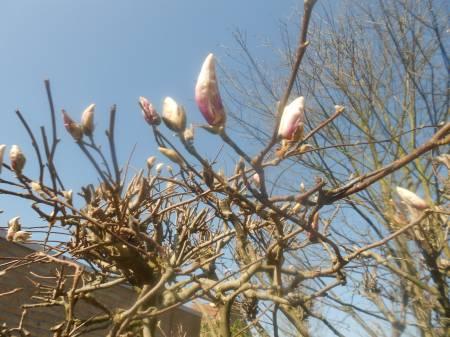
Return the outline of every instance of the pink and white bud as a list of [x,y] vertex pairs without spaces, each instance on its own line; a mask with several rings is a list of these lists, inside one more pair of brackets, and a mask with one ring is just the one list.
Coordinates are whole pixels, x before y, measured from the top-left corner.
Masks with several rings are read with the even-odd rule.
[[177,104],[177,102],[170,97],[166,97],[163,102],[163,107],[162,118],[167,127],[173,131],[180,133],[184,131],[186,127],[186,115],[183,107]]
[[204,117],[211,126],[224,126],[226,119],[226,114],[222,102],[218,86],[215,65],[215,59],[214,55],[210,53],[205,59],[198,77],[195,89],[195,99],[198,107]]
[[23,153],[18,145],[13,145],[11,148],[9,155],[10,159],[11,166],[14,171],[19,174],[21,173],[25,165],[26,161],[26,159]]
[[63,118],[63,122],[66,129],[73,138],[77,141],[81,140],[83,136],[83,132],[82,127],[71,118],[65,110],[62,110]]
[[4,155],[6,147],[6,145],[2,144],[0,146],[0,172],[1,174],[3,163]]
[[81,125],[83,133],[87,136],[92,136],[93,133],[95,128],[94,123],[94,118],[95,104],[90,104],[83,112],[81,118]]
[[158,125],[161,123],[161,119],[159,115],[154,107],[145,97],[141,96],[139,98],[139,104],[141,108],[144,118],[149,125]]
[[429,206],[427,202],[418,196],[414,193],[404,188],[398,186],[397,185],[396,190],[401,199],[406,205],[414,208],[419,210],[423,210],[429,208]]
[[305,97],[301,96],[297,98],[284,108],[280,122],[278,132],[278,136],[283,139],[288,140],[299,140],[303,131],[304,119],[304,98]]

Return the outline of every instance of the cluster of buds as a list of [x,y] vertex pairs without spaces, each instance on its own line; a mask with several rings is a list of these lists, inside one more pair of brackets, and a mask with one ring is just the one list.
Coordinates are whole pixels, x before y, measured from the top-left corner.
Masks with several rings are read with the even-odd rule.
[[8,228],[7,235],[6,237],[8,241],[20,242],[24,242],[26,241],[31,237],[31,233],[24,231],[21,230],[20,217],[13,217],[8,223]]
[[93,134],[95,128],[94,123],[94,118],[95,104],[90,104],[83,112],[81,116],[81,124],[75,122],[65,110],[62,110],[63,120],[64,125],[66,129],[69,133],[76,141],[80,141],[84,135],[91,137]]
[[[199,109],[210,126],[217,128],[223,126],[226,120],[226,114],[222,102],[218,87],[215,65],[215,59],[213,54],[209,54],[206,58],[201,68],[197,81],[195,89],[195,99]],[[186,131],[186,114],[183,107],[170,97],[166,97],[163,102],[162,119],[168,128],[180,134]],[[144,97],[140,97],[139,102],[144,118],[149,125],[159,125],[161,119],[153,105]],[[186,141],[191,142],[193,137],[193,130],[188,130],[184,136]]]

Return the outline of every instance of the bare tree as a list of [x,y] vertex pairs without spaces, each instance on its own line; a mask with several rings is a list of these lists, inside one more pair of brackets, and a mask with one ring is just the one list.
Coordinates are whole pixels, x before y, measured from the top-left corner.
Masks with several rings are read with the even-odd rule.
[[[324,10],[314,18],[308,52],[295,81],[295,95],[305,95],[307,101],[306,116],[311,130],[322,121],[336,117],[328,111],[331,104],[343,104],[347,110],[310,139],[311,148],[307,155],[297,156],[292,163],[303,176],[322,175],[338,192],[361,187],[361,181],[400,157],[414,153],[428,137],[448,120],[449,106],[449,61],[445,36],[448,32],[445,2],[404,0],[388,1],[379,0],[358,3],[348,2],[328,11]],[[362,245],[380,239],[402,228],[413,218],[395,190],[395,186],[402,186],[423,195],[426,202],[442,214],[423,221],[420,226],[376,249],[364,253],[364,259],[359,260],[348,275],[351,280],[347,285],[353,296],[345,298],[337,292],[328,292],[323,304],[344,310],[367,333],[373,336],[382,335],[386,322],[393,336],[419,332],[423,336],[445,336],[449,334],[448,249],[448,171],[449,161],[448,148],[432,150],[428,155],[415,159],[401,169],[354,194],[342,198],[338,207],[322,222],[332,235],[337,235],[352,245]],[[228,73],[228,91],[235,106],[253,111],[267,120],[271,118],[270,101],[279,96],[279,78],[253,57],[244,36],[238,34],[237,39],[243,54],[248,59],[247,77]],[[292,65],[295,59],[288,24],[282,27],[286,66]],[[249,122],[246,127],[263,143],[267,137],[266,130],[260,126],[256,130]],[[293,185],[290,175],[275,178],[279,188],[291,189]],[[303,255],[296,254],[296,265],[307,264]],[[329,219],[340,222],[339,226],[330,226]],[[234,116],[240,121],[245,113]]]
[[[341,329],[319,306],[323,298],[342,309],[350,306],[333,292],[355,284],[355,274],[367,276],[367,297],[379,288],[370,277],[371,267],[390,270],[386,252],[405,240],[404,235],[442,234],[436,221],[448,212],[428,199],[424,200],[409,190],[400,190],[406,219],[400,226],[373,233],[351,223],[342,229],[341,209],[349,205],[362,214],[372,208],[359,204],[370,193],[376,193],[386,180],[418,163],[429,153],[449,143],[450,123],[433,124],[432,132],[421,135],[414,147],[385,157],[377,165],[356,161],[362,168],[358,177],[346,182],[339,174],[354,163],[348,162],[331,171],[329,164],[347,158],[335,149],[354,147],[355,143],[324,144],[335,132],[346,136],[348,112],[331,100],[323,101],[323,114],[311,119],[307,96],[305,120],[305,99],[296,95],[300,65],[308,58],[306,52],[315,35],[308,38],[308,29],[315,0],[306,0],[295,51],[292,55],[288,77],[281,94],[273,94],[267,107],[270,112],[271,127],[256,154],[240,144],[240,139],[230,134],[226,126],[226,115],[219,92],[213,54],[208,55],[201,69],[196,88],[196,103],[209,125],[201,127],[220,139],[233,152],[235,168],[231,173],[221,170],[223,162],[207,160],[195,143],[194,127],[186,127],[187,114],[182,106],[168,96],[164,101],[161,117],[144,97],[140,99],[140,106],[153,133],[159,152],[177,167],[163,170],[154,157],[147,158],[147,168],[131,174],[131,168],[118,162],[115,134],[116,106],[111,108],[105,146],[98,144],[93,122],[95,105],[91,105],[83,112],[79,123],[63,110],[63,124],[98,177],[98,182],[88,183],[76,195],[64,182],[64,173],[57,169],[55,158],[59,145],[57,119],[49,82],[46,86],[50,106],[51,126],[41,127],[37,135],[20,111],[16,111],[33,145],[38,171],[34,177],[27,175],[26,156],[16,144],[10,147],[8,163],[2,159],[5,146],[0,147],[3,171],[0,181],[0,194],[31,201],[33,209],[46,225],[46,235],[38,236],[39,228],[22,224],[18,216],[9,221],[7,238],[12,241],[33,241],[40,244],[44,250],[2,264],[0,276],[27,264],[50,263],[61,266],[45,285],[36,283],[38,295],[23,305],[24,315],[35,308],[58,307],[65,317],[53,327],[54,336],[79,336],[107,326],[109,336],[156,336],[160,315],[199,297],[216,308],[218,315],[214,333],[221,337],[237,336],[247,332],[278,336],[283,326],[278,325],[278,316],[286,318],[297,336],[311,336],[311,324],[319,324],[338,336],[343,336]],[[137,301],[128,307],[106,307],[95,292],[112,287],[125,283],[136,291]],[[441,250],[446,240],[433,245],[417,236],[414,240],[421,245],[421,254]],[[435,320],[440,323],[447,307],[439,286],[446,288],[442,282],[436,285],[436,308],[444,312]],[[101,309],[101,313],[85,318],[76,310],[81,302]],[[246,326],[231,330],[233,314],[237,309],[244,313]],[[7,336],[16,333],[26,335],[26,327],[19,321],[17,327],[5,328],[1,333]],[[278,177],[290,173],[290,189],[278,188]],[[392,135],[383,145],[394,148],[400,143]],[[330,83],[313,92],[319,95],[322,89],[335,90]],[[376,220],[377,212],[366,216],[368,224]],[[15,296],[17,291],[7,291],[0,296]],[[354,106],[345,100],[345,104],[353,114]],[[261,75],[260,84],[269,88]],[[300,176],[296,166],[300,162],[302,166]],[[169,132],[160,126],[161,118]],[[176,133],[176,141],[167,135]],[[374,138],[368,144],[380,144]],[[398,318],[391,324],[397,329]],[[380,295],[370,300],[383,299]],[[399,262],[412,264],[418,261]]]

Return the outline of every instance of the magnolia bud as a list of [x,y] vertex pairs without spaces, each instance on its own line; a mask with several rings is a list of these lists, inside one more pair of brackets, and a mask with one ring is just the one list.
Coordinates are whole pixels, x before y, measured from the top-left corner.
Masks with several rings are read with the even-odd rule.
[[65,110],[62,110],[64,126],[69,133],[76,141],[80,141],[82,139],[83,133],[82,127],[78,124],[69,116]]
[[404,188],[398,186],[397,185],[396,190],[402,201],[408,206],[415,208],[419,210],[423,210],[429,208],[429,205],[424,200],[419,197],[414,193]]
[[11,148],[9,156],[10,156],[10,160],[12,169],[19,175],[22,171],[25,165],[26,161],[26,159],[19,146],[14,144]]
[[171,149],[166,148],[162,147],[159,147],[158,150],[164,155],[168,158],[175,163],[176,163],[181,166],[183,165],[183,160],[177,152]]
[[18,216],[9,220],[8,224],[8,228],[7,235],[6,237],[8,241],[13,241],[14,237],[14,236],[17,232],[21,230],[20,217]]
[[164,163],[158,163],[155,168],[156,173],[158,176],[161,172],[164,166]]
[[334,106],[335,110],[336,113],[340,113],[344,111],[345,109],[345,107],[340,105],[336,105]]
[[147,122],[148,124],[153,125],[158,125],[161,123],[161,119],[155,108],[153,106],[145,97],[141,96],[139,98],[139,104],[141,108],[144,118]]
[[163,109],[162,118],[167,127],[172,130],[179,133],[183,132],[186,127],[186,115],[183,107],[179,105],[171,97],[165,97],[163,104]]
[[211,126],[223,126],[225,123],[226,115],[219,92],[215,67],[215,59],[213,54],[209,54],[205,59],[198,77],[195,89],[195,99],[200,111]]
[[2,144],[0,146],[0,172],[1,174],[3,163],[4,154],[6,147],[6,145]]
[[67,200],[68,204],[72,205],[73,201],[73,192],[72,190],[68,190],[66,191],[62,191],[64,198]]
[[304,117],[304,98],[305,97],[301,96],[297,98],[284,108],[280,122],[278,132],[278,136],[283,139],[294,141],[300,140],[302,136],[303,131]]
[[150,170],[151,170],[155,163],[156,159],[156,157],[155,156],[151,156],[147,159],[146,163],[149,171]]
[[94,126],[94,116],[95,104],[91,104],[86,108],[82,114],[81,120],[81,124],[83,133],[87,136],[92,136],[95,127]]
[[32,190],[39,193],[40,192],[42,192],[42,188],[40,183],[38,182],[32,181],[30,184]]
[[261,183],[260,175],[257,173],[255,173],[252,177],[253,180],[255,184],[258,188],[260,187]]

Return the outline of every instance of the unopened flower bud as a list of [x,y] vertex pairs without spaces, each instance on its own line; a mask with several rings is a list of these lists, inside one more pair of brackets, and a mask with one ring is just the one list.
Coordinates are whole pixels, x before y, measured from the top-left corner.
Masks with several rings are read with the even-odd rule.
[[168,158],[175,163],[176,163],[181,166],[183,165],[183,160],[177,152],[172,149],[165,148],[163,147],[159,147],[158,150],[164,155]]
[[425,201],[419,197],[414,193],[404,188],[398,186],[397,185],[396,190],[401,199],[406,205],[414,208],[419,210],[423,210],[429,208],[429,206],[426,201]]
[[69,133],[76,141],[80,141],[82,139],[83,133],[82,127],[73,120],[68,114],[65,110],[62,110],[64,126]]
[[9,220],[8,224],[8,228],[7,235],[6,237],[8,241],[13,241],[14,237],[14,236],[17,232],[21,230],[20,217],[18,216]]
[[148,157],[146,162],[148,170],[151,170],[155,163],[156,159],[156,157],[155,156],[151,156],[149,157]]
[[40,196],[45,198],[47,196],[44,191],[43,192],[42,185],[38,182],[32,181],[30,184],[31,189],[35,192],[39,194]]
[[4,154],[6,147],[6,145],[2,144],[0,146],[0,172],[1,174],[3,163]]
[[280,122],[278,131],[278,135],[280,138],[292,141],[297,141],[301,139],[303,131],[304,117],[304,98],[305,97],[301,96],[297,98],[284,108]]
[[95,128],[94,123],[94,118],[95,104],[91,104],[86,108],[82,114],[81,120],[81,124],[83,133],[87,136],[92,136],[93,132]]
[[165,97],[163,104],[163,109],[162,118],[167,127],[173,131],[180,133],[184,131],[186,127],[186,116],[183,106],[178,105],[176,101],[169,97]]
[[141,108],[143,116],[147,123],[151,125],[158,125],[161,123],[161,119],[159,115],[154,107],[145,97],[141,96],[139,98],[139,104]]
[[26,162],[26,159],[23,153],[18,145],[13,145],[11,148],[9,156],[10,156],[10,161],[12,169],[18,174],[21,174]]
[[218,87],[215,65],[215,59],[213,54],[209,54],[206,58],[199,74],[195,89],[195,99],[199,109],[209,124],[215,127],[225,125],[226,115],[222,102]]
[[158,163],[155,168],[156,173],[158,176],[161,172],[164,166],[164,163]]
[[335,110],[336,113],[340,113],[344,111],[345,109],[345,107],[340,105],[336,105],[334,106]]
[[36,192],[41,192],[42,190],[41,184],[38,182],[32,181],[30,184],[32,190]]
[[260,175],[257,173],[255,173],[252,177],[252,179],[257,187],[259,188],[261,184],[261,182]]
[[67,200],[68,204],[72,205],[73,201],[73,192],[72,190],[68,190],[66,191],[62,191],[64,198]]

